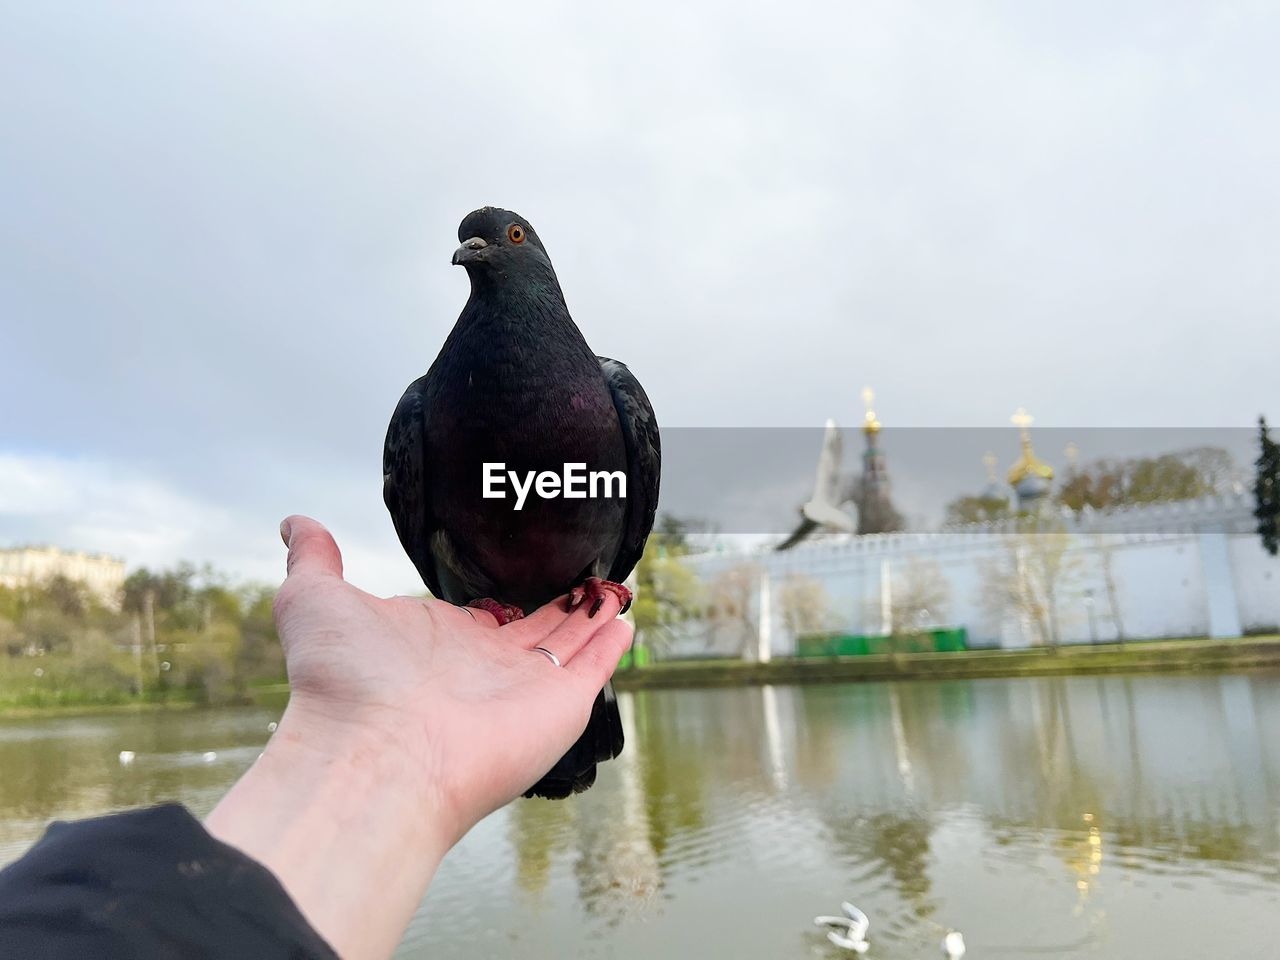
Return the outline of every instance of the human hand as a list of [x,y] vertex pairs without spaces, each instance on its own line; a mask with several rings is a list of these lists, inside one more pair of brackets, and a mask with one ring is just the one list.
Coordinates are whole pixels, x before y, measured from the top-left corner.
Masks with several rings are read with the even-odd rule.
[[[437,600],[409,597],[377,598],[344,581],[340,552],[330,533],[314,520],[294,515],[282,523],[281,534],[289,548],[288,576],[276,597],[275,614],[290,676],[292,720],[347,730],[338,740],[379,738],[419,772],[429,808],[440,825],[447,825],[455,841],[481,818],[525,791],[552,766],[585,729],[595,697],[631,642],[631,626],[615,619],[621,605],[611,593],[596,616],[588,619],[585,605],[567,613],[561,599],[501,628],[490,613]],[[543,646],[555,653],[563,667],[558,668],[533,647]]]
[[[382,960],[392,954],[443,855],[476,822],[535,783],[584,731],[594,699],[631,641],[630,625],[616,619],[619,600],[609,595],[594,619],[584,603],[568,613],[560,600],[502,628],[488,612],[412,597],[377,598],[345,582],[338,547],[326,529],[314,520],[294,515],[280,529],[289,550],[287,578],[276,596],[275,614],[289,675],[292,699],[264,753],[212,812],[205,824],[214,835],[244,851],[272,870],[310,922],[345,960]],[[552,650],[564,666],[557,668],[535,646]]]

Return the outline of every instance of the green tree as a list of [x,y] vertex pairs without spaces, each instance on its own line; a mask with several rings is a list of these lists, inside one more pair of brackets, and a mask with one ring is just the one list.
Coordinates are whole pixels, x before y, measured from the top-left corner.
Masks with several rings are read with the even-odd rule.
[[951,501],[946,508],[945,522],[954,525],[965,525],[994,521],[1014,516],[1009,501],[999,498],[976,496],[963,496]]
[[689,551],[687,539],[688,525],[680,519],[665,515],[659,519],[646,545],[645,551],[635,570],[636,593],[631,612],[636,630],[636,643],[651,650],[669,645],[677,626],[693,618],[698,612],[699,585],[696,576],[681,560]]
[[13,588],[0,587],[0,643],[9,656],[17,656],[23,647],[23,639],[18,626],[24,610],[24,592]]
[[1259,417],[1259,456],[1255,462],[1257,470],[1254,489],[1256,504],[1254,514],[1258,521],[1257,529],[1264,547],[1270,555],[1275,556],[1280,548],[1280,444],[1270,438],[1265,417]]
[[[271,612],[274,590],[258,586],[235,586],[215,570],[183,563],[169,570],[137,570],[125,581],[120,609],[109,606],[78,582],[61,577],[15,589],[0,589],[0,652],[14,661],[6,676],[0,672],[0,701],[67,703],[118,702],[134,696],[163,697],[175,690],[198,702],[220,702],[246,696],[254,682],[282,680],[285,670]],[[27,657],[40,657],[38,664],[23,663]]]
[[1227,488],[1235,472],[1235,465],[1228,451],[1212,447],[1199,447],[1152,457],[1106,458],[1095,461],[1072,473],[1055,492],[1056,501],[1078,512],[1087,506],[1098,510],[1134,504],[1193,499],[1222,491]]
[[14,588],[0,586],[0,617],[14,623],[20,616],[24,606],[24,592]]
[[147,612],[148,598],[158,622],[176,628],[193,628],[199,625],[202,614],[198,587],[196,583],[197,571],[193,564],[182,562],[171,570],[152,572],[145,568],[137,570],[126,579],[123,592],[123,606],[126,611],[143,614]]
[[90,606],[88,592],[84,585],[59,575],[51,578],[43,587],[43,593],[49,604],[61,614],[73,620],[83,620]]
[[250,587],[243,591],[243,616],[241,622],[241,636],[232,671],[232,681],[235,695],[242,698],[247,692],[247,688],[255,681],[284,679],[285,673],[283,654],[275,628],[272,607],[275,592],[274,588]]

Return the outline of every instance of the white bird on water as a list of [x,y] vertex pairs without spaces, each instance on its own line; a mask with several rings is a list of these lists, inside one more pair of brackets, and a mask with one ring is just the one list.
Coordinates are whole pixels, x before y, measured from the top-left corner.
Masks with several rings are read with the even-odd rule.
[[118,757],[119,763],[126,766],[132,764],[134,761],[136,756],[134,751],[126,750],[119,751]]
[[[841,906],[846,916],[818,916],[814,918],[815,925],[828,927],[827,938],[833,945],[861,954],[866,953],[870,947],[866,937],[869,928],[869,920],[865,913],[846,900]],[[966,953],[967,949],[961,931],[949,930],[941,942],[941,949],[946,960],[960,960]]]
[[202,758],[205,763],[211,763],[217,760],[217,753],[214,751],[208,751],[202,754]]
[[[869,928],[869,920],[863,912],[851,903],[846,901],[841,904],[846,916],[819,916],[814,918],[815,925],[831,927],[827,932],[827,938],[832,944],[859,954],[864,953],[870,948],[865,936]],[[837,928],[844,928],[843,933]]]
[[869,918],[858,908],[850,902],[846,901],[841,904],[843,910],[852,922],[848,925],[853,939],[863,940],[869,928]]
[[869,948],[869,943],[864,940],[855,940],[851,937],[847,937],[843,936],[834,930],[829,930],[827,934],[828,940],[833,944],[839,947],[861,954],[865,953]]

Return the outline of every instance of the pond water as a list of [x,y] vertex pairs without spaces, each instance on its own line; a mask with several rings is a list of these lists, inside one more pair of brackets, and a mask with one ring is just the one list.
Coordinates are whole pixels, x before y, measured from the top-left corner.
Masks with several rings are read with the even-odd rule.
[[[1280,954],[1280,676],[1022,679],[643,692],[621,698],[630,741],[623,757],[603,767],[597,787],[570,802],[520,801],[480,824],[446,860],[398,955],[403,958],[728,956],[743,958],[849,957],[811,924],[849,899],[870,915],[870,958],[935,958],[948,928],[963,930],[970,960],[1025,957],[1250,960]],[[173,798],[202,815],[259,753],[275,711],[256,709],[0,722],[0,863],[19,855],[49,821]],[[124,748],[138,754],[130,767],[117,762]]]

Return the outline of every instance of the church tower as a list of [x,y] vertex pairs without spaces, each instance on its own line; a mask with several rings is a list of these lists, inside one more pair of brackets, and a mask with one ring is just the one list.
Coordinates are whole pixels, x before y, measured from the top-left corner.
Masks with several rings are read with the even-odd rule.
[[865,439],[862,473],[857,485],[855,499],[858,510],[857,534],[885,533],[903,529],[902,517],[892,505],[886,459],[879,445],[880,424],[873,409],[874,394],[870,386],[861,391],[866,410],[862,429]]
[[1047,501],[1054,476],[1053,468],[1037,458],[1032,446],[1029,428],[1034,418],[1020,407],[1011,418],[1011,422],[1019,427],[1021,439],[1021,455],[1009,470],[1008,481],[1015,491],[1018,511],[1022,513],[1037,513]]

